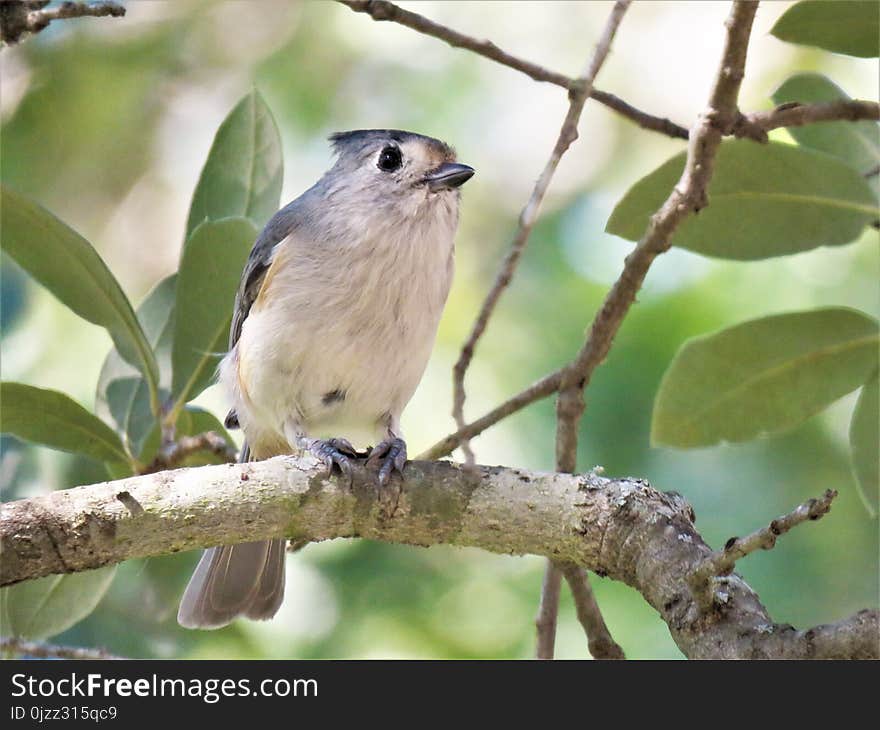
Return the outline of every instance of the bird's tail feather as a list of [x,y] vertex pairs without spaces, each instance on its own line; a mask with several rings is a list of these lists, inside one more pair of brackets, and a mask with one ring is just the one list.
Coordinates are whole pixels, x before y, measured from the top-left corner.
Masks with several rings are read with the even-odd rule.
[[[215,547],[205,551],[186,589],[178,611],[178,621],[183,627],[209,629],[225,626],[238,616],[261,620],[269,619],[276,613],[283,599],[285,578],[284,568],[285,556],[285,539],[270,540]],[[250,461],[250,453],[246,443],[242,449],[240,462]]]

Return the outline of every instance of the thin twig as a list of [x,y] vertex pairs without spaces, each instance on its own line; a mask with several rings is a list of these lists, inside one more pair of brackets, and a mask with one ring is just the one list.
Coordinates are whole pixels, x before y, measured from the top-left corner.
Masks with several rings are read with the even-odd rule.
[[548,560],[548,566],[544,575],[538,612],[535,620],[536,634],[536,659],[554,659],[558,611],[560,596],[562,573],[554,562]]
[[688,140],[688,130],[684,127],[673,122],[667,118],[655,116],[640,110],[611,93],[594,88],[591,94],[591,98],[617,112],[645,130],[657,132],[675,139]]
[[621,660],[626,658],[622,648],[614,641],[605,622],[588,579],[587,571],[574,563],[559,563],[558,568],[566,579],[573,596],[578,618],[587,636],[590,654],[597,659],[604,659]]
[[65,646],[61,646],[29,641],[15,637],[1,637],[0,642],[0,653],[6,653],[21,657],[25,656],[50,659],[103,660],[114,660],[122,658],[112,654],[101,648],[85,648]]
[[127,9],[115,2],[84,3],[80,2],[64,2],[57,6],[47,8],[48,0],[25,0],[18,2],[3,2],[0,6],[0,28],[2,28],[2,40],[10,44],[18,42],[25,33],[36,34],[43,30],[54,20],[78,18],[87,16],[92,17],[123,17]]
[[[616,31],[631,0],[619,0],[614,6],[598,43],[583,73],[577,80],[576,90],[570,93],[570,104],[551,154],[519,218],[519,227],[509,251],[483,304],[470,334],[462,348],[459,358],[453,369],[453,416],[459,429],[465,425],[463,410],[465,399],[464,378],[473,356],[476,345],[486,328],[500,297],[511,281],[538,217],[541,205],[554,174],[562,157],[578,136],[577,126],[585,104],[592,90],[593,82],[607,57]],[[466,439],[461,445],[467,464],[474,464],[473,454]]]
[[548,396],[557,391],[562,378],[563,368],[549,374],[493,409],[488,413],[455,432],[446,436],[416,457],[420,460],[435,460],[450,455],[465,440],[475,437],[508,416],[539,400]]
[[736,137],[747,137],[759,142],[767,142],[767,132],[780,127],[796,127],[816,123],[835,121],[843,121],[880,120],[880,104],[870,101],[843,99],[825,103],[803,104],[796,102],[788,102],[768,111],[760,111],[740,116],[731,131]]
[[693,571],[689,579],[692,589],[704,608],[712,604],[714,597],[713,579],[718,576],[726,576],[732,572],[738,560],[758,550],[768,550],[774,547],[778,536],[807,521],[820,519],[829,512],[833,501],[839,494],[834,490],[828,490],[819,498],[813,498],[801,504],[790,512],[773,520],[766,526],[744,537],[733,537],[728,540],[723,549],[714,552],[701,561]]
[[[465,49],[525,74],[536,81],[550,83],[574,93],[579,89],[579,80],[547,69],[539,65],[509,54],[490,41],[477,39],[433,21],[421,15],[404,9],[387,0],[337,0],[354,11],[369,14],[375,21],[391,21],[426,35],[439,39],[454,47]],[[657,117],[641,111],[612,94],[594,88],[590,94],[592,98],[645,129],[658,132],[674,138],[687,139],[687,130],[665,118]]]
[[159,453],[139,474],[149,474],[177,467],[189,457],[202,452],[212,453],[223,458],[228,464],[237,461],[237,452],[224,438],[215,432],[211,431],[192,436],[184,436],[160,448]]
[[557,403],[557,460],[570,464],[576,455],[578,422],[584,409],[583,392],[597,366],[603,361],[655,258],[670,248],[672,234],[686,218],[708,205],[707,189],[713,173],[715,158],[725,132],[730,133],[741,117],[737,105],[739,89],[743,78],[750,33],[758,2],[737,0],[726,23],[727,31],[721,62],[710,96],[708,107],[700,116],[691,132],[684,172],[664,204],[650,220],[647,231],[625,261],[623,272],[613,286],[593,321],[586,341],[574,360],[563,372]]
[[[463,383],[464,369],[470,361],[476,339],[482,332],[493,310],[498,297],[509,282],[537,215],[536,205],[531,220],[526,219],[527,206],[521,218],[521,231],[525,231],[519,251],[515,243],[502,269],[471,336],[462,352],[462,356],[456,366],[455,381],[457,406],[463,405],[464,397]],[[580,98],[577,94],[572,94],[569,112],[563,125],[554,155],[566,137],[566,128],[570,126],[574,137],[582,108],[593,82],[607,55],[617,30],[630,4],[630,0],[618,0],[611,12],[597,48],[583,77],[584,85]],[[545,625],[538,627],[538,651],[549,650],[549,655],[542,658],[552,658],[555,641],[555,635],[550,641],[541,631],[551,630],[555,633],[558,609],[558,588],[555,602],[546,599],[543,592],[555,580],[558,584],[558,574],[565,571],[565,567],[549,559],[545,571],[539,615],[544,617]],[[602,643],[602,638],[591,635],[590,630],[597,630],[601,624],[607,636],[607,630],[589,584],[585,571],[579,584],[574,585],[569,581],[576,601],[587,601],[584,605],[578,605],[578,615],[598,616],[598,622],[594,620],[584,625],[588,635],[588,643]],[[573,473],[576,467],[574,450],[568,458],[560,459],[557,451],[556,471]],[[465,426],[463,415],[460,408],[455,414],[457,426]],[[559,161],[552,158],[545,171],[554,171]],[[536,186],[533,198],[538,191],[544,176]],[[539,204],[547,188],[540,190]],[[568,148],[567,143],[558,156]],[[549,184],[549,175],[545,183]]]
[[723,136],[732,134],[743,116],[738,112],[736,101],[743,74],[749,33],[758,3],[741,0],[736,2],[727,23],[728,30],[722,62],[712,90],[708,108],[699,118],[690,135],[687,159],[683,175],[661,208],[651,219],[647,231],[625,261],[624,268],[594,319],[586,342],[572,363],[550,374],[472,423],[460,428],[428,449],[420,458],[440,458],[449,454],[466,438],[472,438],[503,418],[558,390],[567,392],[557,403],[557,415],[561,409],[564,416],[562,432],[557,439],[557,455],[572,453],[572,444],[576,436],[576,424],[583,407],[583,391],[596,367],[602,362],[654,259],[671,246],[671,236],[685,218],[706,206],[708,185],[714,170],[714,159]]
[[126,9],[117,3],[107,1],[103,2],[89,3],[66,1],[55,7],[46,8],[30,12],[28,20],[29,30],[33,32],[38,32],[46,27],[54,20],[84,17],[121,17],[125,15]]

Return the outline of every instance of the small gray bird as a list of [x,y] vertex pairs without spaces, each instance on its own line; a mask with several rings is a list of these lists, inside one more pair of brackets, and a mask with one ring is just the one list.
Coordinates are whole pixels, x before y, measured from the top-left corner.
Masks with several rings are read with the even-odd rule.
[[[475,173],[471,167],[456,162],[454,150],[440,140],[400,130],[359,130],[332,135],[337,162],[315,185],[273,216],[257,239],[243,271],[231,325],[229,350],[219,366],[219,379],[233,403],[226,425],[242,427],[246,441],[240,461],[259,460],[282,454],[309,452],[332,469],[350,473],[357,445],[376,444],[369,457],[383,486],[406,462],[406,446],[400,430],[400,416],[416,389],[428,362],[453,275],[454,234],[458,223],[459,187]],[[277,612],[284,594],[284,539],[210,548],[203,555],[187,587],[178,611],[178,623],[189,628],[218,628],[241,616],[267,620]]]

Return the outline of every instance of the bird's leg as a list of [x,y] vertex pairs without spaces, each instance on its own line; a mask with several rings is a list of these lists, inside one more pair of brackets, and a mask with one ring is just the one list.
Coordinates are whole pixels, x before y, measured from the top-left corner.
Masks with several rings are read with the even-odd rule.
[[387,485],[393,472],[396,471],[402,475],[407,456],[407,449],[405,441],[398,435],[399,429],[396,419],[389,415],[384,418],[386,438],[371,450],[367,462],[367,467],[379,465],[378,482],[381,488]]

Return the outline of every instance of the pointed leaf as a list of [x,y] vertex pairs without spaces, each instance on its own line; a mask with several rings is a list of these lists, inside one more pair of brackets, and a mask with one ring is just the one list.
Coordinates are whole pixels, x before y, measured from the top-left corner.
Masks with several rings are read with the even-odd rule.
[[852,417],[849,436],[851,445],[853,466],[862,498],[872,516],[876,516],[880,510],[880,407],[878,403],[880,391],[877,373],[863,387]]
[[[685,220],[673,236],[673,244],[706,255],[739,260],[760,259],[803,251],[823,245],[842,245],[858,238],[866,226],[880,216],[875,195],[864,178],[849,166],[827,155],[801,147],[772,142],[763,146],[748,140],[727,140],[719,148],[714,176],[708,190],[709,206]],[[644,234],[651,216],[659,209],[682,174],[686,157],[683,153],[672,158],[633,186],[615,208],[606,226],[608,232],[636,241]]]
[[880,48],[880,4],[875,0],[804,0],[790,7],[779,19],[771,30],[771,34],[783,41],[819,47],[831,51],[859,57],[876,57]]
[[651,437],[654,444],[687,448],[712,445],[722,441],[740,442],[795,426],[864,383],[877,367],[880,341],[877,322],[857,311],[840,308],[831,308],[779,315],[749,321],[717,333],[692,339],[679,350],[662,380],[655,401]]
[[235,296],[244,265],[257,234],[253,223],[243,218],[230,218],[215,222],[206,222],[196,228],[186,245],[178,276],[177,299],[174,314],[174,333],[172,351],[172,394],[176,408],[194,398],[210,384],[220,359],[227,349],[227,339]]
[[25,270],[54,294],[60,301],[86,320],[106,328],[122,356],[146,376],[153,387],[158,385],[158,366],[130,303],[114,277],[90,243],[42,207],[7,187],[0,185],[0,202],[3,227],[2,248]]
[[262,228],[271,216],[278,210],[283,176],[281,139],[273,117],[261,95],[255,90],[243,98],[219,127],[193,197],[186,230],[187,240],[200,223],[238,216],[251,220],[257,228]]
[[[122,359],[117,350],[113,349],[108,354],[102,367],[96,390],[96,413],[107,422],[115,425],[120,434],[127,438],[133,454],[139,456],[145,438],[157,420],[150,407],[149,389],[143,377],[132,367]],[[173,311],[175,299],[177,274],[172,274],[161,281],[146,297],[137,310],[137,315],[150,345],[153,349],[159,366],[160,384],[160,394],[166,397],[171,381],[171,347],[173,331]]]
[[128,457],[119,436],[101,420],[63,393],[13,382],[1,382],[0,387],[0,430],[22,439],[60,450],[83,454],[105,462],[128,462]]
[[[836,121],[787,128],[789,133],[800,145],[835,156],[864,174],[880,161],[880,125],[871,121]],[[851,99],[848,95],[827,77],[813,73],[800,73],[789,78],[773,93],[772,100],[778,105],[788,102],[813,103],[823,103]]]
[[3,633],[18,637],[40,640],[59,634],[88,616],[95,608],[109,587],[115,574],[116,566],[108,566],[100,569],[64,575],[54,575],[23,582],[0,589],[0,599],[4,621]]

